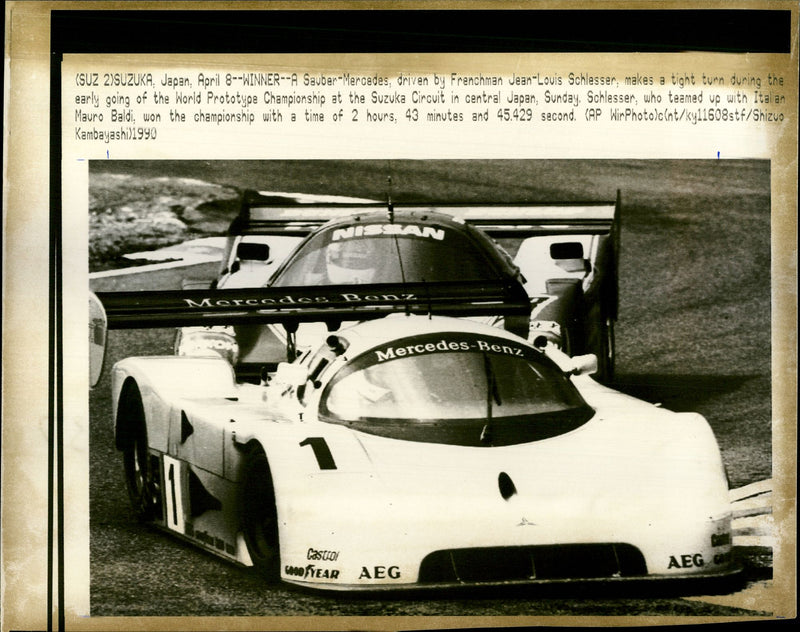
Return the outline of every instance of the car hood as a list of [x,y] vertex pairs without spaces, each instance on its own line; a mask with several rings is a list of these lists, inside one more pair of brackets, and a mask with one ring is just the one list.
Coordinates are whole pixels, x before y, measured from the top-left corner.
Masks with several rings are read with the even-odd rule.
[[698,415],[674,413],[648,406],[623,412],[604,407],[597,410],[595,417],[583,426],[559,436],[529,443],[499,447],[469,447],[401,441],[351,431],[366,455],[374,481],[389,498],[471,498],[502,497],[511,502],[516,498],[535,498],[552,503],[582,498],[588,503],[618,502],[627,497],[631,502],[653,504],[676,503],[698,494],[719,497],[724,480],[718,448],[705,420]]
[[[594,399],[596,414],[586,425],[559,436],[529,443],[497,447],[470,447],[407,441],[372,435],[339,425],[313,422],[303,429],[319,446],[326,444],[336,464],[332,469],[318,463],[308,445],[303,457],[281,458],[289,450],[275,451],[279,512],[284,518],[282,549],[286,560],[304,560],[309,546],[339,552],[342,570],[349,559],[356,564],[352,582],[366,568],[395,564],[402,568],[402,579],[415,580],[422,559],[432,552],[459,549],[593,543],[627,543],[641,550],[657,572],[666,572],[672,555],[693,552],[711,558],[709,533],[724,533],[730,518],[730,505],[718,447],[706,421],[699,415],[675,413],[600,391]],[[303,524],[299,535],[290,527]]]

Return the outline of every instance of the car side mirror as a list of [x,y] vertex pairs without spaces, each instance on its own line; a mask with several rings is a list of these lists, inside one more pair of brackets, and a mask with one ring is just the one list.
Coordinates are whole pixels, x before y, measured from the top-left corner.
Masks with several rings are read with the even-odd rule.
[[89,353],[90,387],[95,387],[99,381],[102,373],[106,349],[106,339],[108,324],[105,310],[101,302],[94,293],[89,293]]
[[540,350],[561,369],[563,373],[569,376],[576,375],[584,375],[597,373],[598,368],[598,357],[594,354],[579,355],[572,357],[562,351],[557,344],[549,340],[544,336],[538,336],[533,343]]
[[239,260],[252,261],[269,261],[270,250],[269,245],[263,243],[241,242],[237,245],[236,255]]
[[556,242],[551,244],[550,249],[550,255],[554,260],[569,259],[582,259],[584,256],[583,247],[580,242]]
[[557,242],[550,245],[550,256],[561,267],[570,272],[588,272],[592,269],[590,262],[584,258],[584,254],[583,245],[579,242]]
[[570,373],[576,375],[588,375],[595,374],[598,370],[598,357],[594,354],[587,354],[572,357],[572,368]]

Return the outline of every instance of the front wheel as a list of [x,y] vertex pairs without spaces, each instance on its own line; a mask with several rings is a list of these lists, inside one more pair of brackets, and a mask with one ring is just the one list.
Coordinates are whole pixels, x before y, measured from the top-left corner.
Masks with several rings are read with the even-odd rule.
[[136,517],[141,521],[151,521],[160,515],[160,478],[157,458],[149,456],[146,422],[141,398],[138,389],[134,386],[127,388],[120,402],[120,416],[127,435],[123,447],[123,461],[127,491]]
[[242,486],[241,509],[243,536],[250,556],[257,571],[270,581],[276,581],[279,577],[280,562],[277,512],[274,492],[269,465],[265,453],[258,448],[251,451],[246,458]]

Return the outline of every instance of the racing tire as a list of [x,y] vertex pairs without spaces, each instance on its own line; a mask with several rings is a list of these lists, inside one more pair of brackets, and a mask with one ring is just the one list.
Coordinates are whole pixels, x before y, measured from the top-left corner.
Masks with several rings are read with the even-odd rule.
[[134,385],[126,388],[121,398],[119,409],[120,421],[126,434],[122,450],[126,487],[133,510],[139,521],[146,522],[154,520],[160,514],[160,474],[156,460],[149,455],[146,423],[142,401],[138,388]]
[[605,317],[601,328],[599,345],[597,350],[598,364],[598,371],[596,376],[598,380],[603,383],[608,383],[612,382],[614,378],[615,360],[615,343],[614,320],[609,317]]
[[241,505],[242,531],[249,555],[257,572],[269,581],[277,581],[280,577],[280,555],[278,531],[278,520],[273,483],[267,458],[262,448],[254,448],[245,458],[242,486]]

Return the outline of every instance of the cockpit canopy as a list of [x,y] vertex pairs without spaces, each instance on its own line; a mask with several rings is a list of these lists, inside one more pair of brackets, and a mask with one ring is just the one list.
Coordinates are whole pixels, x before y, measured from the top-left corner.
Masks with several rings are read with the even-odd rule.
[[322,421],[344,425],[371,434],[413,441],[476,446],[510,445],[540,440],[566,433],[587,422],[594,413],[562,370],[540,352],[510,339],[463,332],[443,332],[402,338],[363,353],[341,368],[325,387],[320,399],[319,416]]

